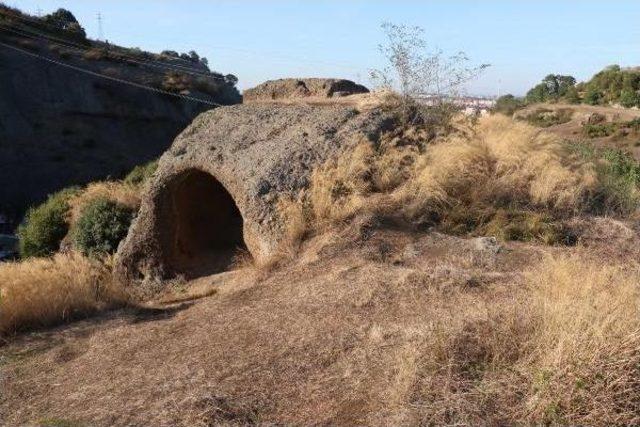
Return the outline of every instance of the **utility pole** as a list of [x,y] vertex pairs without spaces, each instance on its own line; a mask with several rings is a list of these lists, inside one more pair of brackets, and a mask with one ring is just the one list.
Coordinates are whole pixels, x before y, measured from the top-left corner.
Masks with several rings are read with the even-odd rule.
[[103,24],[102,26],[103,20],[103,18],[100,12],[99,11],[97,15],[98,27],[98,40],[103,41],[104,41],[103,28]]
[[42,9],[39,7],[37,7],[37,9],[36,13],[38,18],[41,18],[42,16]]

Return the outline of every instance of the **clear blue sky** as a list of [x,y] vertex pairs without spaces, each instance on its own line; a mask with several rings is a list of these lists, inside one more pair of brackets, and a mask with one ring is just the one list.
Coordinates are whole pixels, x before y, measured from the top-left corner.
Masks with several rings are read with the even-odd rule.
[[9,4],[34,14],[40,9],[44,14],[62,6],[73,12],[92,38],[98,36],[97,14],[101,11],[105,37],[114,43],[154,51],[169,49],[181,51],[195,50],[209,59],[212,70],[238,75],[242,89],[272,78],[300,76],[346,77],[368,84],[368,70],[380,66],[382,62],[376,46],[384,39],[379,25],[384,21],[422,26],[431,45],[452,53],[461,50],[478,63],[491,63],[492,67],[480,78],[469,85],[468,90],[472,94],[523,93],[548,73],[567,73],[582,81],[609,64],[640,65],[640,0],[509,0],[442,0],[438,1],[380,0],[188,0],[5,0]]

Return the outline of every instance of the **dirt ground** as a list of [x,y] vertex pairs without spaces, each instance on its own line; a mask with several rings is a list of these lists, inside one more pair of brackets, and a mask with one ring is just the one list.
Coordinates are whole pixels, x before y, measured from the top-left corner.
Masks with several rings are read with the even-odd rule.
[[[418,343],[431,346],[422,335],[437,318],[472,325],[491,306],[509,300],[522,289],[522,276],[547,254],[574,253],[620,260],[638,258],[640,243],[630,225],[606,219],[593,219],[585,221],[586,232],[577,247],[553,247],[514,242],[502,245],[488,238],[463,239],[432,232],[407,232],[400,224],[372,225],[372,220],[364,217],[351,226],[309,240],[296,261],[269,272],[246,268],[173,285],[169,294],[145,308],[121,310],[50,330],[23,335],[0,348],[0,424],[8,426],[104,426],[291,425],[400,425],[429,423],[422,413],[429,401],[425,391],[413,389]],[[443,410],[455,411],[455,400],[441,402]]]

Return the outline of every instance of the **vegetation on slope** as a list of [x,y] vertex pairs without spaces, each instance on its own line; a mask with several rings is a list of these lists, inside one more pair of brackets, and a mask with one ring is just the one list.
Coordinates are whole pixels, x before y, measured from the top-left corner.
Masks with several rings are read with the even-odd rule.
[[144,78],[123,70],[112,68],[103,71],[112,77],[135,79],[142,84],[151,84],[157,88],[180,94],[185,91],[200,92],[214,97],[223,104],[236,103],[241,97],[235,87],[238,81],[237,77],[231,74],[224,75],[210,70],[208,60],[194,51],[180,54],[174,51],[166,50],[158,54],[144,51],[139,48],[127,48],[88,38],[84,29],[71,12],[61,8],[50,14],[42,17],[31,16],[19,10],[0,3],[0,24],[9,27],[11,31],[0,28],[0,34],[15,40],[19,46],[35,52],[52,54],[65,61],[80,60],[84,62],[104,61],[147,70],[148,75]]
[[[114,253],[119,243],[126,235],[132,216],[139,206],[142,187],[156,169],[156,161],[136,168],[121,181],[110,181],[93,183],[84,188],[69,188],[53,195],[42,205],[32,208],[19,229],[19,233],[22,261],[0,264],[0,335],[9,334],[28,328],[47,326],[87,315],[125,303],[131,297],[111,275],[110,255]],[[57,253],[66,240],[68,244],[63,252]]]
[[17,232],[20,243],[20,253],[23,258],[49,256],[56,252],[59,248],[62,240],[66,235],[69,228],[66,218],[67,213],[69,209],[69,200],[77,194],[77,189],[71,188],[59,192],[50,196],[47,201],[39,206],[31,208],[27,213],[23,222],[19,227]]
[[[552,254],[538,262],[528,256],[525,264],[504,275],[471,253],[447,254],[446,265],[420,258],[418,270],[393,251],[394,242],[383,241],[375,254],[358,254],[357,268],[342,247],[315,278],[308,275],[311,265],[286,264],[260,284],[261,292],[296,288],[275,305],[270,297],[266,308],[256,298],[251,314],[267,309],[271,325],[287,336],[286,351],[298,360],[308,360],[310,348],[332,349],[331,362],[323,365],[318,375],[333,379],[365,400],[354,407],[394,423],[437,424],[637,424],[639,395],[635,391],[640,380],[638,348],[640,277],[636,267],[587,254],[582,248],[543,248]],[[496,115],[473,123],[455,120],[435,133],[433,127],[406,124],[385,135],[377,147],[365,141],[339,158],[332,159],[313,173],[309,188],[296,200],[280,200],[294,254],[304,238],[350,227],[349,221],[366,216],[403,221],[418,230],[435,229],[447,233],[559,244],[574,243],[576,237],[569,223],[576,217],[605,214],[624,218],[638,209],[639,165],[625,155],[566,143],[527,124]],[[49,325],[126,303],[127,297],[110,275],[108,259],[102,262],[71,253],[0,266],[0,334]],[[137,193],[150,167],[138,169],[122,182],[97,183],[77,193],[68,203],[67,218],[75,225],[87,208],[107,195],[113,202],[139,204]],[[213,425],[221,418],[209,406],[192,415]],[[264,359],[271,346],[259,346],[263,365],[282,359],[282,349]],[[291,329],[291,316],[299,316],[320,315],[327,322],[297,321]],[[345,423],[363,414],[349,411],[349,418],[341,412],[329,420]],[[374,244],[363,237],[361,241],[347,241],[370,251]],[[327,316],[321,310],[330,298],[338,298],[326,310],[345,310]],[[305,342],[305,353],[297,354],[292,342]],[[381,277],[355,275],[372,267]],[[279,384],[290,401],[292,383]],[[384,400],[367,401],[367,394],[385,396]],[[413,243],[423,233],[403,237]],[[295,373],[308,381],[309,370]],[[253,333],[245,323],[238,333]],[[244,311],[233,309],[235,322]],[[343,321],[359,309],[354,321]],[[329,395],[323,405],[335,405]],[[329,270],[341,262],[339,272]],[[334,336],[338,330],[350,337]],[[451,266],[458,261],[465,269]]]
[[572,244],[577,237],[567,224],[574,215],[603,214],[625,216],[638,208],[638,182],[629,177],[638,166],[633,160],[627,157],[595,152],[590,157],[577,153],[574,147],[549,134],[541,133],[531,126],[498,116],[481,119],[476,127],[462,128],[446,137],[431,141],[416,128],[391,134],[377,148],[365,142],[343,157],[332,160],[313,174],[309,189],[297,201],[281,200],[283,216],[287,217],[291,236],[297,238],[365,212],[403,218],[421,229],[432,227],[448,233],[467,235],[492,235],[509,240],[535,240],[553,244],[559,243]]
[[509,115],[513,114],[517,109],[522,108],[528,104],[545,103],[562,103],[577,104],[582,103],[592,105],[620,105],[626,108],[640,107],[640,68],[622,68],[617,65],[612,65],[594,75],[589,81],[577,83],[575,78],[571,76],[551,74],[547,76],[537,85],[527,92],[526,96],[522,99],[509,95],[502,96],[497,101],[494,111]]
[[125,235],[132,217],[139,207],[142,187],[156,169],[156,161],[135,168],[123,180],[98,182],[90,184],[84,188],[74,187],[63,190],[49,197],[45,203],[30,209],[18,230],[18,236],[20,240],[20,250],[22,258],[51,256],[60,249],[64,239],[71,233],[74,237],[69,239],[73,248],[88,254],[96,251],[104,253],[113,253],[119,242]]

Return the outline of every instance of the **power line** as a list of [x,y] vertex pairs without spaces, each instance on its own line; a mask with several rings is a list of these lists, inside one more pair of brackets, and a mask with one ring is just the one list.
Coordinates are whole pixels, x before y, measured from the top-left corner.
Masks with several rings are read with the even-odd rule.
[[185,95],[175,93],[137,83],[99,73],[69,64],[64,63],[41,55],[24,50],[23,49],[0,42],[0,46],[4,47],[47,62],[100,78],[131,86],[141,89],[148,90],[153,92],[186,100],[219,107],[224,106],[221,104]]

